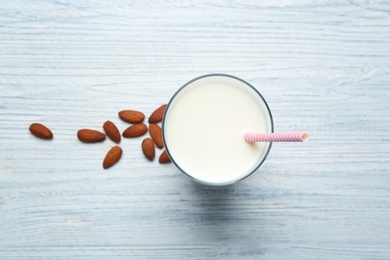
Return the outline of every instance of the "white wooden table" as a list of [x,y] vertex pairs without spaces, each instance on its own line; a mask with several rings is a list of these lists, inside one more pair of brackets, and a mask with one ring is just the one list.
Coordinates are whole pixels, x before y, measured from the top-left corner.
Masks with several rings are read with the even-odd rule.
[[[40,1],[6,0],[1,2],[0,15],[0,259],[321,259],[390,259],[390,104],[390,0],[348,1],[221,1]],[[117,112],[124,109],[142,110],[147,115],[170,98],[181,85],[194,77],[211,72],[220,72],[239,76],[257,87],[272,109],[276,131],[304,130],[309,132],[311,140],[303,144],[275,143],[267,160],[255,174],[235,185],[217,188],[195,184],[180,173],[172,164],[163,166],[145,159],[140,148],[142,138],[122,140],[123,156],[119,163],[106,171],[100,166],[107,150],[115,144],[109,140],[98,144],[82,144],[76,137],[77,129],[90,128],[101,130],[104,121],[111,120],[123,131],[128,125],[118,118]],[[55,136],[52,141],[38,140],[27,129],[32,122],[41,122],[51,128]]]

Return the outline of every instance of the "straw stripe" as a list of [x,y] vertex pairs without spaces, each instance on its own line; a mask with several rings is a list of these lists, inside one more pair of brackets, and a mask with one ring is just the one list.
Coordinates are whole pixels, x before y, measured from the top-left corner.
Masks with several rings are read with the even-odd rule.
[[254,133],[250,132],[244,134],[244,138],[246,142],[303,142],[308,140],[308,134],[304,132],[297,132],[275,133]]

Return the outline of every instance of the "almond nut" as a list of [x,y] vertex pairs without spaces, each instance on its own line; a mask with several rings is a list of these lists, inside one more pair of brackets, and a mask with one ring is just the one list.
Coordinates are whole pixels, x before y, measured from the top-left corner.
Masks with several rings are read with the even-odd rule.
[[144,135],[147,131],[147,126],[144,124],[135,124],[129,127],[122,133],[123,137],[130,138],[138,137]]
[[148,122],[151,124],[153,123],[157,123],[161,121],[162,121],[165,110],[167,106],[168,105],[164,104],[154,111],[149,118]]
[[50,129],[49,129],[45,126],[39,123],[34,123],[30,125],[29,129],[31,133],[37,137],[42,139],[46,139],[48,140],[53,138],[53,135]]
[[154,142],[158,148],[162,149],[164,145],[163,142],[162,135],[162,131],[160,126],[156,124],[150,124],[149,129],[150,136],[151,136]]
[[124,121],[128,122],[129,123],[140,123],[144,121],[145,115],[141,112],[133,110],[123,110],[118,113],[119,117]]
[[106,169],[112,166],[118,162],[122,155],[122,149],[118,146],[114,146],[108,151],[104,159],[103,164],[103,168]]
[[149,138],[145,138],[142,143],[142,150],[146,158],[152,162],[155,157],[155,149],[153,141]]
[[115,124],[110,121],[106,121],[103,126],[103,128],[107,136],[113,141],[117,143],[120,143],[121,137],[120,133],[118,129],[115,125]]
[[161,154],[159,158],[159,163],[162,164],[171,162],[171,161],[165,149]]
[[93,143],[100,142],[104,141],[106,137],[105,134],[102,133],[98,131],[89,129],[82,129],[78,131],[77,135],[80,141],[87,143]]

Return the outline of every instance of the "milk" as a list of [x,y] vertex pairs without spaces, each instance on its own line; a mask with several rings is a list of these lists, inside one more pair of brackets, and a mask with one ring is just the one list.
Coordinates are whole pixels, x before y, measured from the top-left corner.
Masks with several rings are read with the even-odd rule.
[[242,135],[246,128],[259,132],[272,132],[273,127],[271,115],[265,102],[255,90],[244,82],[233,77],[222,75],[214,75],[202,77],[186,85],[173,97],[166,110],[163,125],[164,142],[169,155],[178,168],[194,180],[204,184],[215,185],[224,185],[233,183],[245,177],[258,168],[265,158],[270,148],[270,143],[248,143],[244,141]]

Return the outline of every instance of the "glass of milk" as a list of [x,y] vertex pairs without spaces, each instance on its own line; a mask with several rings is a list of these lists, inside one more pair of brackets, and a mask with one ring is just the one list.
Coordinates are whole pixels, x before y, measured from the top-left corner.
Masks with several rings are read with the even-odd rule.
[[225,74],[208,74],[193,79],[182,86],[173,96],[169,102],[164,115],[162,126],[164,144],[171,160],[183,173],[196,182],[208,185],[219,186],[232,184],[249,176],[259,168],[266,158],[271,148],[271,143],[267,142],[247,143],[243,138],[243,133],[249,129],[256,132],[270,133],[274,130],[272,117],[269,107],[260,93],[249,83],[237,77]]

